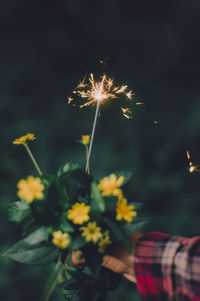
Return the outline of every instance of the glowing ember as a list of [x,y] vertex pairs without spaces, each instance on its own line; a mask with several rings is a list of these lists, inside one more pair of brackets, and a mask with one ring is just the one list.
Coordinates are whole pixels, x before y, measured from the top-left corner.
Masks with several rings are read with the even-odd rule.
[[[81,108],[97,104],[99,100],[101,104],[111,99],[116,99],[120,97],[120,95],[124,95],[127,99],[131,100],[133,96],[134,95],[132,91],[128,91],[128,86],[126,85],[118,86],[114,86],[114,82],[113,79],[109,78],[104,74],[99,81],[95,81],[94,76],[91,72],[87,84],[86,82],[86,77],[78,84],[76,88],[72,93],[77,95],[84,99],[85,97],[88,101],[78,106]],[[73,100],[73,99],[70,95],[68,98],[68,103],[70,104]],[[130,108],[129,107],[127,113],[129,116],[131,112]],[[122,111],[124,116],[126,117],[128,116],[125,116],[123,111]]]
[[190,158],[190,154],[188,150],[186,151],[187,159],[190,160],[191,156]]
[[74,99],[70,96],[66,98],[68,98],[68,104],[70,104],[73,100]]
[[[200,166],[196,165],[192,165],[194,164],[190,161],[189,163],[189,167],[186,169],[188,169],[190,173],[198,172],[199,174],[200,170]],[[186,153],[188,161],[189,160],[191,159],[190,153],[187,149]]]
[[200,168],[199,170],[200,166],[197,166],[191,165],[188,169],[190,173],[196,172],[200,172]]
[[125,118],[129,119],[133,118],[132,113],[132,112],[129,108],[125,108],[121,107],[122,115],[123,113],[124,117],[127,117]]
[[126,93],[127,98],[131,100],[133,96],[133,95],[132,91],[130,91]]

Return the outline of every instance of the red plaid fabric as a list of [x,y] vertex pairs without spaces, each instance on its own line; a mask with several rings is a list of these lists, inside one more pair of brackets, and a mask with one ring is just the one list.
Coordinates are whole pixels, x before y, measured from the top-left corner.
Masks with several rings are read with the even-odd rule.
[[171,236],[160,233],[152,232],[144,235],[137,243],[134,266],[136,275],[138,289],[141,295],[143,301],[200,301],[200,237],[188,238],[177,236]]

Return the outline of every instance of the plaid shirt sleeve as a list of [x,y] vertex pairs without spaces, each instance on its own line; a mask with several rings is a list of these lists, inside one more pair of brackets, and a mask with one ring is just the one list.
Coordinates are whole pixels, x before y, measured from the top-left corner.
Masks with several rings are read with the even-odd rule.
[[144,235],[138,242],[136,248],[135,260],[134,265],[138,289],[143,301],[200,301],[200,237],[188,238],[177,236],[171,236],[160,233],[152,232]]

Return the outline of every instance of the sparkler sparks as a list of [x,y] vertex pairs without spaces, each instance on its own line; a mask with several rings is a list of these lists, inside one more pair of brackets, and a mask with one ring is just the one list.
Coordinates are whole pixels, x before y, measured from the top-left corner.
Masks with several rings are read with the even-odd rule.
[[[72,93],[84,99],[87,99],[87,101],[79,105],[80,108],[96,105],[96,110],[93,125],[91,137],[91,141],[89,147],[88,156],[86,166],[86,172],[89,172],[89,162],[92,148],[93,144],[96,126],[100,105],[107,101],[111,99],[116,99],[123,95],[129,100],[131,100],[134,94],[133,94],[132,90],[128,91],[128,85],[114,86],[114,81],[106,75],[104,74],[99,81],[95,81],[93,73],[91,73],[88,79],[88,82],[86,82],[86,77],[78,84],[76,88]],[[122,114],[128,119],[132,118],[132,112],[129,107],[125,108],[121,108]],[[69,104],[74,100],[70,95],[67,100]],[[75,105],[74,101],[72,105]]]
[[188,161],[189,160],[191,159],[190,153],[187,149],[186,153]]
[[[128,86],[126,85],[119,86],[115,87],[113,79],[109,78],[105,74],[102,76],[100,81],[95,81],[94,77],[95,76],[91,73],[88,80],[88,83],[86,83],[86,77],[78,84],[76,88],[72,93],[77,95],[84,99],[85,99],[89,100],[78,106],[81,108],[89,106],[94,105],[100,100],[101,104],[110,99],[114,99],[119,98],[120,94],[126,95],[127,99],[131,100],[133,96],[133,92],[132,91],[128,91]],[[71,99],[70,95],[67,100]]]
[[[198,172],[199,174],[200,170],[200,166],[196,165],[192,165],[194,164],[190,161],[189,163],[189,167],[186,169],[188,169],[190,173]],[[191,160],[190,152],[187,150],[186,153],[188,161],[189,160]]]
[[129,108],[125,108],[121,107],[122,115],[123,113],[124,117],[128,118],[126,119],[130,119],[134,116],[132,116],[132,112]]
[[68,104],[72,104],[71,103],[73,100],[74,99],[70,96],[66,97],[68,98]]

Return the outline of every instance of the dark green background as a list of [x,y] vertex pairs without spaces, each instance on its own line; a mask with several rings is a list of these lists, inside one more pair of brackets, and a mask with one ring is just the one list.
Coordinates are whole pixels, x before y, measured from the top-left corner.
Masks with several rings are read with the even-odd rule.
[[[125,119],[120,112],[118,102],[106,103],[102,108],[97,128],[95,144],[91,162],[93,173],[99,178],[117,169],[128,169],[133,171],[134,177],[131,189],[132,200],[144,203],[144,214],[152,218],[146,231],[158,230],[174,235],[192,236],[200,234],[200,203],[199,174],[189,174],[187,170],[186,149],[191,151],[193,161],[200,164],[200,90],[199,86],[200,80],[200,4],[198,0],[151,0],[106,0],[97,1],[85,0],[45,1],[5,0],[0,2],[0,31],[1,35],[0,52],[0,68],[1,148],[1,198],[0,203],[1,217],[0,221],[1,253],[20,238],[20,229],[7,221],[7,209],[9,204],[16,199],[16,185],[18,180],[36,173],[24,149],[20,146],[12,146],[12,140],[28,132],[34,132],[38,139],[30,145],[43,171],[53,173],[66,161],[80,162],[84,167],[83,148],[75,141],[81,134],[90,133],[94,114],[94,108],[88,108],[81,111],[66,104],[67,97],[80,79],[87,73],[101,74],[105,72],[113,76],[118,83],[126,83],[135,91],[137,100],[144,101],[145,105],[134,107],[134,118],[130,120]],[[49,270],[43,267],[37,268],[19,264],[0,256],[0,299],[4,301],[38,300]],[[125,281],[122,287],[110,300],[140,300],[134,285]],[[61,301],[64,297],[58,291],[51,300]],[[107,58],[107,67],[103,70],[99,60]],[[158,120],[159,124],[154,124],[153,120]]]

